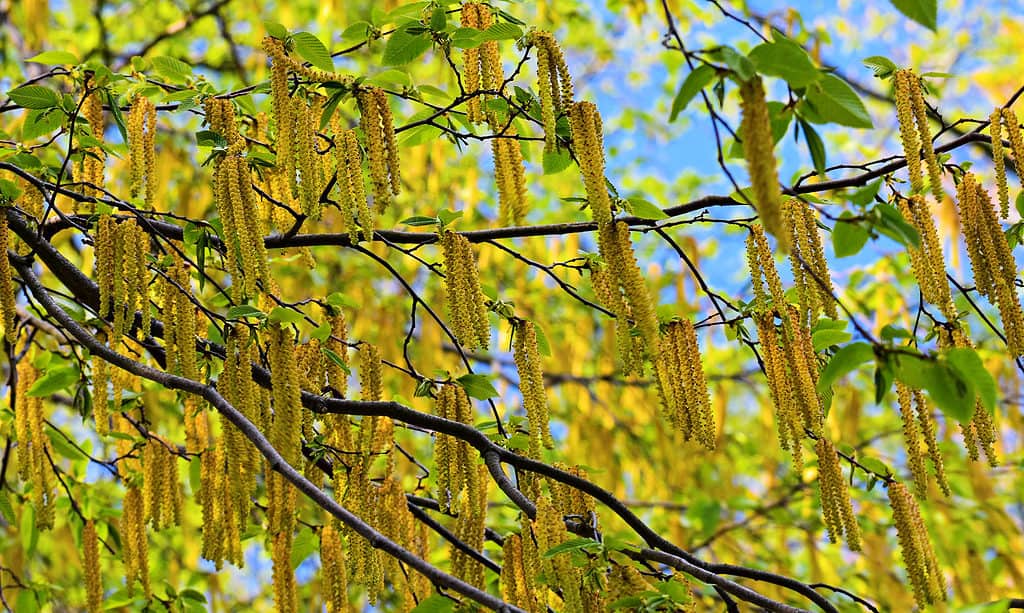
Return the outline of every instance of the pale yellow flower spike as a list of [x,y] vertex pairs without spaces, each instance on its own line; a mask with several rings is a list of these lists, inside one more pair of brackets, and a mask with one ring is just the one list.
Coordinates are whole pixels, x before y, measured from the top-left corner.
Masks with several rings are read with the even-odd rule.
[[927,109],[924,99],[923,86],[919,78],[911,72],[910,77],[910,100],[918,131],[921,146],[923,151],[931,185],[932,192],[937,202],[943,202],[945,195],[942,185],[942,172],[932,143],[931,130],[928,120]]
[[831,318],[836,318],[837,314],[830,274],[813,210],[808,204],[794,198],[784,202],[786,225],[791,231],[791,243],[790,262],[799,303],[803,311],[804,318],[808,324],[813,324],[822,313]]
[[601,227],[611,224],[612,218],[611,201],[609,196],[604,174],[605,166],[604,154],[602,145],[601,120],[594,103],[583,101],[571,104],[568,110],[573,142],[573,149],[579,163],[589,206],[594,220]]
[[845,537],[847,545],[852,551],[859,551],[861,547],[859,527],[853,512],[849,493],[836,450],[830,440],[822,435],[816,443],[815,450],[819,460],[819,484],[822,510],[831,542],[836,543],[841,537]]
[[783,222],[781,208],[781,190],[779,184],[774,153],[774,140],[771,129],[769,114],[762,81],[759,77],[754,77],[740,86],[742,117],[739,132],[742,142],[753,194],[753,203],[766,231],[774,236],[778,242],[779,250],[785,253],[789,251],[789,233]]
[[912,393],[920,430],[927,446],[929,457],[932,461],[935,473],[935,479],[941,490],[947,498],[952,494],[945,471],[943,459],[938,444],[936,436],[936,427],[932,414],[932,407],[922,391],[914,389]]
[[637,262],[632,246],[629,225],[620,221],[600,227],[598,240],[601,252],[609,267],[609,271],[621,289],[628,304],[631,316],[642,337],[648,355],[653,359],[658,355],[660,339],[659,326],[655,306]]
[[912,269],[926,300],[936,305],[949,320],[957,319],[957,310],[952,299],[950,287],[946,275],[946,262],[935,225],[933,215],[927,202],[923,196],[916,194],[908,198],[898,198],[899,209],[904,218],[914,226],[920,238],[920,247],[908,247]]
[[1011,108],[1002,108],[1001,113],[1004,124],[1013,155],[1012,160],[1013,164],[1018,176],[1024,176],[1024,139],[1017,114]]
[[[472,94],[481,89],[480,47],[474,47],[463,51],[464,65],[462,79],[464,88],[467,94]],[[480,29],[480,22],[479,15],[480,5],[475,3],[467,3],[462,6],[460,23],[461,27]],[[482,110],[481,97],[472,95],[467,101],[467,117],[471,123],[481,123],[484,118]]]
[[508,138],[498,138],[492,139],[492,149],[495,172],[495,178],[499,194],[499,221],[503,224],[521,225],[524,221],[527,211],[527,195],[522,153],[514,129],[510,128],[505,134]]
[[282,531],[272,537],[271,551],[273,591],[275,610],[279,613],[296,613],[298,609],[298,601],[296,579],[291,563],[292,535],[290,531]]
[[0,313],[2,313],[2,320],[0,324],[3,328],[4,338],[12,344],[16,338],[16,323],[17,317],[15,293],[13,275],[7,255],[7,251],[10,247],[10,239],[8,223],[6,215],[6,207],[0,206]]
[[944,580],[942,576],[916,501],[904,485],[898,482],[891,482],[888,486],[888,494],[904,563],[918,606],[923,609],[926,605],[946,599]]
[[338,532],[330,523],[321,528],[320,539],[321,573],[321,592],[327,605],[328,613],[350,613],[351,609],[348,599],[348,589],[349,581],[346,563],[346,557],[341,538]]
[[[83,159],[83,170],[81,180],[88,184],[83,190],[84,195],[98,197],[103,196],[104,172],[106,154],[101,147],[90,147],[85,149],[85,155]],[[102,142],[104,138],[104,114],[98,90],[93,90],[86,98],[82,106],[82,115],[89,125],[93,137]],[[86,88],[93,88],[90,77],[85,84]],[[91,211],[95,207],[94,203],[90,207]]]
[[520,379],[520,389],[530,428],[530,438],[529,451],[531,457],[539,459],[542,445],[547,448],[553,448],[554,444],[549,428],[548,404],[541,366],[536,331],[534,325],[527,321],[518,321],[515,326],[515,337],[513,345],[513,356]]
[[894,74],[894,87],[896,108],[901,140],[907,165],[912,191],[919,192],[923,189],[923,179],[920,154],[921,140],[914,122],[912,95],[913,88],[918,87],[915,74],[908,70],[897,70]]
[[81,554],[83,571],[87,596],[87,613],[100,613],[103,609],[103,596],[102,575],[99,557],[99,541],[94,521],[90,519],[85,522],[83,527],[81,541],[82,550]]
[[1009,196],[1005,166],[1005,155],[1001,132],[1002,110],[997,107],[990,115],[989,128],[994,171],[1000,207],[1000,216],[1004,219],[1009,215]]
[[757,328],[766,375],[776,412],[776,422],[781,449],[791,451],[796,472],[800,472],[803,466],[801,441],[803,437],[803,425],[800,420],[794,388],[790,382],[785,355],[780,346],[773,315],[765,312],[755,312],[754,317]]
[[485,348],[489,345],[490,329],[487,317],[486,300],[480,285],[475,256],[467,239],[456,232],[444,230],[440,238],[444,262],[445,276],[446,302],[453,333],[461,344],[470,349]]
[[920,447],[920,441],[921,435],[918,422],[912,406],[912,396],[910,388],[901,382],[897,381],[896,388],[904,440],[904,447],[907,457],[907,465],[911,472],[914,482],[915,489],[918,497],[923,498],[927,496],[929,478],[925,467],[924,456]]

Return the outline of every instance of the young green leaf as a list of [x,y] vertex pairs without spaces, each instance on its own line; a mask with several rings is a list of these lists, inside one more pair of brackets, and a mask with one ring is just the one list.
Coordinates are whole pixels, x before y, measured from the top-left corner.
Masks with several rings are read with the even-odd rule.
[[910,19],[926,27],[934,32],[937,28],[938,0],[891,0],[893,6]]
[[331,56],[327,48],[322,41],[314,35],[308,32],[298,32],[292,36],[295,48],[299,55],[315,67],[326,72],[334,72],[334,65]]
[[470,397],[480,400],[486,400],[499,395],[491,382],[488,376],[480,374],[466,374],[456,379],[456,382],[463,387],[466,392]]
[[25,61],[50,65],[76,65],[80,63],[78,57],[68,51],[58,50],[49,50],[36,55]]
[[[387,41],[382,58],[382,63],[387,66],[403,65],[411,62],[429,49],[432,44],[429,30],[423,29],[421,24],[414,22],[401,27],[391,34]],[[413,33],[412,28],[417,28],[424,31]]]
[[961,374],[963,378],[971,383],[983,405],[989,412],[993,412],[996,408],[998,392],[996,382],[990,373],[985,367],[981,359],[973,348],[966,347],[950,349],[946,354],[947,361]]
[[184,82],[193,75],[192,67],[182,61],[172,57],[166,56],[158,56],[152,58],[154,70],[159,74],[170,81],[178,83]]
[[861,62],[866,66],[872,70],[876,78],[885,79],[892,75],[899,67],[888,58],[880,55],[875,55],[866,58]]
[[841,258],[854,255],[860,251],[866,243],[870,233],[857,221],[852,220],[852,214],[847,211],[840,216],[835,225],[832,232],[833,247],[836,257]]
[[39,85],[26,85],[9,91],[8,95],[14,103],[24,108],[31,109],[47,109],[59,106],[61,102],[61,97],[54,91],[46,87]]
[[833,355],[821,373],[817,387],[818,393],[824,393],[829,390],[834,382],[863,364],[874,359],[874,351],[871,344],[864,342],[856,342],[841,348]]
[[753,63],[758,73],[782,78],[793,88],[803,88],[820,79],[822,75],[816,68],[807,52],[798,44],[782,36],[773,42],[760,44],[753,49],[748,56]]
[[873,128],[873,123],[865,106],[856,93],[845,81],[831,74],[824,74],[820,80],[808,87],[805,102],[810,104],[816,117],[806,117],[817,123],[833,123],[856,128]]
[[714,79],[716,75],[716,70],[711,66],[706,64],[702,64],[688,74],[686,78],[681,85],[673,101],[668,121],[673,122],[695,96]]

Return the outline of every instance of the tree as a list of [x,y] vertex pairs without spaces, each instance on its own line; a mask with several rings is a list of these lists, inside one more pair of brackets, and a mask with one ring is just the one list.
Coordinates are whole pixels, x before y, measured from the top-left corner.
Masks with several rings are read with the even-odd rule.
[[[991,58],[1014,48],[1020,24],[990,6],[947,16],[932,2],[881,2],[869,16],[767,13],[719,2],[409,3],[247,3],[219,0],[143,3],[27,0],[0,6],[4,20],[0,289],[8,405],[0,414],[0,601],[7,610],[363,610],[643,610],[905,610],[937,603],[993,612],[1020,606],[1024,587],[1019,386],[1024,329],[1013,250],[1022,241],[1021,196],[1010,206],[1024,145],[1014,104],[1024,88]],[[840,17],[907,32],[913,52],[873,43],[863,69],[839,57]],[[946,49],[959,27],[956,52],[972,59],[952,75]],[[629,164],[643,138],[672,148]],[[664,89],[634,80],[643,70],[670,81]],[[983,43],[968,40],[992,22],[1003,28]],[[967,82],[994,94],[982,109]],[[609,74],[616,96],[592,85]]]

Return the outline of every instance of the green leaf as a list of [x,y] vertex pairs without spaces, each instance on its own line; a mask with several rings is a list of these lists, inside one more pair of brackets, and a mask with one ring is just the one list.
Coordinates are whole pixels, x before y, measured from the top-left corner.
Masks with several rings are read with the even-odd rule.
[[973,416],[976,400],[975,390],[970,380],[966,379],[960,371],[949,363],[941,360],[935,362],[924,374],[924,388],[933,402],[945,415],[961,423],[968,423]]
[[0,490],[0,516],[8,523],[14,523],[17,519],[8,494],[6,490]]
[[332,350],[325,348],[321,348],[324,355],[343,370],[347,375],[351,375],[351,369],[345,362],[342,357]]
[[858,189],[848,196],[848,200],[853,204],[861,206],[865,206],[869,204],[873,201],[879,190],[882,183],[882,179],[878,179]]
[[832,232],[833,247],[836,257],[841,258],[854,255],[860,251],[866,243],[870,233],[857,221],[843,221],[854,216],[846,210],[836,222]]
[[456,379],[456,382],[463,387],[467,394],[472,398],[480,400],[486,400],[498,396],[498,393],[491,382],[488,376],[480,374],[466,374]]
[[36,55],[25,61],[30,62],[52,65],[78,65],[80,61],[76,55],[67,51],[55,50],[49,50]]
[[439,222],[438,218],[434,217],[418,216],[412,216],[407,218],[406,218],[399,222],[400,224],[418,227],[424,227],[438,224]]
[[354,301],[341,292],[333,292],[325,298],[326,302],[333,307],[338,308],[350,308],[354,309],[359,308],[359,304]]
[[65,390],[80,379],[80,372],[74,366],[68,365],[64,365],[46,371],[40,378],[36,380],[25,394],[30,397],[44,397],[49,396],[57,392]]
[[688,105],[695,96],[715,78],[717,71],[711,66],[706,64],[702,64],[689,73],[681,85],[673,101],[668,121],[673,122],[678,116]]
[[748,55],[758,73],[771,76],[783,78],[793,88],[803,88],[820,79],[822,75],[816,68],[807,52],[798,44],[780,35],[774,42],[761,44],[755,47]]
[[894,474],[887,464],[876,458],[869,456],[862,457],[858,457],[857,461],[868,470],[880,476],[887,477]]
[[812,106],[816,118],[806,117],[817,123],[833,123],[856,128],[872,128],[873,124],[865,106],[856,93],[845,81],[831,74],[825,74],[820,81],[812,84],[807,90],[805,102]]
[[898,66],[888,58],[883,56],[876,55],[865,58],[862,63],[873,71],[875,77],[883,79],[887,78],[898,69]]
[[303,313],[286,307],[276,306],[271,311],[268,316],[268,320],[272,322],[278,322],[290,324],[299,322],[305,318]]
[[998,394],[996,382],[990,373],[985,367],[981,359],[973,348],[966,347],[950,349],[946,354],[947,361],[968,381],[972,384],[983,406],[990,412],[994,412],[996,407]]
[[852,339],[852,334],[844,330],[825,329],[817,331],[812,334],[812,343],[815,351],[820,351],[831,346],[844,343]]
[[517,40],[523,36],[523,31],[521,27],[511,23],[494,23],[484,31],[484,41],[511,40]]
[[910,19],[926,27],[934,32],[937,28],[937,20],[938,4],[937,0],[891,0],[894,7]]
[[319,539],[308,527],[302,526],[293,538],[290,559],[291,566],[293,570],[296,568],[305,560],[319,549]]
[[19,530],[21,539],[21,544],[27,558],[31,559],[36,548],[39,534],[37,529],[35,520],[36,512],[33,506],[27,505],[23,507]]
[[470,49],[475,48],[482,44],[486,39],[483,31],[472,28],[459,28],[451,34],[450,42],[453,47],[464,49]]
[[155,71],[172,82],[184,82],[192,76],[192,67],[182,61],[172,57],[164,56],[152,57],[153,64]]
[[329,322],[324,322],[310,333],[310,337],[325,343],[331,334],[332,328]]
[[409,74],[403,70],[395,69],[388,69],[369,78],[364,82],[383,87],[396,85],[404,87],[412,87],[412,80]]
[[439,594],[434,594],[419,602],[419,604],[411,610],[411,613],[452,613],[455,607],[456,601],[448,597],[443,596]]
[[187,588],[181,591],[179,595],[182,599],[191,600],[200,603],[207,603],[206,596],[197,590],[191,588]]
[[444,209],[438,212],[437,220],[442,228],[446,227],[463,216],[463,211],[455,211],[447,209]]
[[537,339],[538,351],[542,356],[548,357],[552,355],[550,344],[548,339],[541,326],[534,321],[533,325]]
[[800,119],[799,124],[803,132],[815,169],[819,174],[824,175],[827,164],[826,150],[822,139],[810,124],[802,119]]
[[572,165],[572,159],[567,150],[559,149],[553,152],[544,152],[542,161],[543,171],[545,175],[552,174],[556,174],[561,172]]
[[445,9],[439,6],[435,8],[431,14],[429,25],[431,30],[434,32],[443,32],[447,26],[447,15]]
[[283,40],[287,38],[289,34],[288,29],[280,23],[268,21],[263,22],[266,32],[272,37],[281,40]]
[[750,59],[739,53],[733,48],[725,46],[720,48],[710,55],[714,58],[725,63],[736,75],[741,82],[747,82],[757,74],[754,66]]
[[0,179],[0,202],[8,203],[12,202],[22,195],[23,191],[16,183],[8,179]]
[[236,305],[227,310],[226,317],[229,320],[237,320],[251,317],[262,320],[266,318],[267,316],[264,312],[250,305]]
[[295,45],[296,50],[302,58],[309,62],[318,69],[328,72],[334,72],[334,65],[330,54],[327,48],[322,41],[314,35],[308,32],[298,32],[293,35],[292,39]]
[[879,216],[874,226],[878,231],[908,247],[920,248],[920,238],[916,229],[906,221],[898,210],[891,205],[882,203],[876,206]]
[[228,145],[227,140],[220,134],[211,130],[201,130],[196,133],[196,141],[198,146],[202,146],[222,149],[226,149]]
[[8,94],[11,100],[20,106],[29,109],[47,109],[59,106],[61,102],[61,97],[54,91],[46,87],[39,85],[26,85],[9,91]]
[[822,371],[818,381],[817,390],[820,394],[827,392],[835,381],[854,370],[862,364],[874,359],[874,351],[872,346],[865,342],[857,342],[843,347],[836,352]]
[[542,558],[549,559],[561,554],[568,552],[582,550],[589,550],[602,547],[600,543],[588,538],[574,538],[559,544],[549,549],[542,554]]
[[386,43],[381,63],[388,66],[403,65],[412,61],[428,50],[433,43],[428,30],[415,34],[410,33],[409,29],[413,27],[422,28],[420,24],[414,22],[406,25],[393,32]]
[[665,219],[669,217],[665,212],[654,204],[646,200],[639,198],[628,198],[627,201],[631,209],[634,216],[644,219]]
[[1015,207],[1019,215],[1024,219],[1024,188],[1018,194],[1015,200]]

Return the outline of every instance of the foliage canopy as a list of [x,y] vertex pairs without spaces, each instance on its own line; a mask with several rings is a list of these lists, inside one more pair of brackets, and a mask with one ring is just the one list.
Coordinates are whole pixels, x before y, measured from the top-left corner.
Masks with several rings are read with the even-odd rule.
[[[1020,17],[976,4],[958,12],[929,0],[844,4],[833,14],[712,1],[424,2],[71,1],[0,3],[3,33],[0,111],[0,286],[7,407],[0,411],[0,603],[8,610],[366,610],[435,611],[910,610],[915,607],[994,612],[1024,606],[1024,536],[1020,386],[1024,333],[1015,251],[1022,240],[1024,140],[1018,115]],[[899,32],[895,45],[870,38],[879,31]]]

